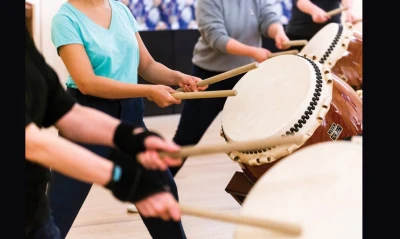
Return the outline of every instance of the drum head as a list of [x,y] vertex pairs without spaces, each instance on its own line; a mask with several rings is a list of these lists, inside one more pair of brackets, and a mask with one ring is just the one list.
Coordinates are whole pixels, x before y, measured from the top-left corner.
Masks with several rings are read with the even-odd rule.
[[352,25],[349,23],[345,25],[334,23],[330,23],[324,27],[310,39],[310,40],[303,48],[300,52],[301,55],[307,54],[311,54],[317,56],[321,64],[327,64],[332,68],[336,63],[343,55],[347,49],[350,39],[352,35]]
[[278,232],[245,226],[238,226],[235,233],[235,239],[280,239],[284,238],[325,239],[362,239],[362,147],[361,143],[346,141],[339,141],[335,142],[326,142],[312,145],[299,150],[290,155],[284,160],[280,161],[258,180],[244,201],[241,214],[296,224],[302,226],[302,234],[298,237]]
[[303,58],[295,55],[284,55],[278,57],[272,58],[260,64],[258,68],[248,72],[243,76],[233,89],[237,91],[237,96],[227,98],[222,114],[222,124],[225,136],[231,141],[243,141],[263,139],[279,134],[284,129],[283,133],[294,125],[293,120],[297,121],[304,112],[313,96],[316,76],[315,70],[309,62]]

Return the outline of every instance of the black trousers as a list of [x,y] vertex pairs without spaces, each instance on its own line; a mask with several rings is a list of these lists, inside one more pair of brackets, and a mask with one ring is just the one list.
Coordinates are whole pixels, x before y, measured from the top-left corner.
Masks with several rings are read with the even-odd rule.
[[[184,100],[179,124],[175,135],[173,139],[174,142],[182,146],[196,144],[200,141],[205,132],[216,117],[222,110],[227,98],[222,98],[198,99],[188,100]],[[231,90],[241,78],[244,74],[213,84],[209,85],[207,91],[224,90]],[[214,76],[224,72],[215,72],[206,70],[194,65],[192,69],[192,75],[204,79]],[[175,176],[182,166],[170,168],[172,175]]]
[[[56,172],[52,172],[52,178],[49,185],[48,192],[50,207],[52,211],[55,223],[59,227],[62,239],[66,237],[88,194],[91,188],[92,184],[88,184],[65,176]],[[145,127],[143,120],[144,110],[144,103],[142,98],[127,99],[121,100],[113,100],[103,99],[91,96],[84,95],[75,89],[67,88],[67,93],[82,105],[94,108],[123,121],[123,122],[130,123],[140,124]],[[166,222],[157,218],[149,218],[141,217],[150,234],[155,239],[186,239],[186,237],[181,222],[176,222],[170,221]],[[82,146],[103,157],[108,158],[114,149],[104,146],[79,144]],[[163,175],[165,183],[168,184],[174,197],[178,200],[178,194],[175,182],[169,170],[167,170]]]

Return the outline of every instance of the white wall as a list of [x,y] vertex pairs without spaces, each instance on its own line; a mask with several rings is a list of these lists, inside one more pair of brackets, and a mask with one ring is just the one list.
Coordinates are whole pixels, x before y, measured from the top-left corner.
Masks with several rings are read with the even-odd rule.
[[63,82],[63,87],[65,82],[68,75],[68,73],[52,42],[51,37],[51,22],[53,17],[61,6],[67,0],[35,0],[40,1],[41,11],[41,42],[42,52],[48,64],[55,70],[59,77],[61,82]]

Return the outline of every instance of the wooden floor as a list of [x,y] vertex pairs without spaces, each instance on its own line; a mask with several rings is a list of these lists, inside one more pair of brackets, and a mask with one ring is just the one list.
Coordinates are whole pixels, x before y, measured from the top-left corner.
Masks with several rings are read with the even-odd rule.
[[[233,212],[239,213],[240,206],[229,194],[225,192],[225,188],[235,171],[240,171],[239,166],[231,161],[227,155],[223,154],[219,154],[210,156],[189,158],[182,169],[178,174],[176,178],[176,182],[178,186],[180,202],[189,205],[193,205],[210,208],[211,210]],[[127,205],[119,202],[106,190],[98,186],[94,186],[91,191],[80,212],[67,238],[68,239],[129,239],[127,238],[144,239],[151,238],[140,218],[138,214],[127,214]],[[188,239],[233,239],[234,225],[184,215],[182,219],[184,228]],[[166,137],[172,139],[176,129],[179,119],[179,115],[174,115],[170,116],[160,116],[144,118],[149,129],[156,130]],[[223,139],[219,136],[220,124],[220,117],[218,117],[210,127],[202,139],[200,143],[205,144],[224,143]]]

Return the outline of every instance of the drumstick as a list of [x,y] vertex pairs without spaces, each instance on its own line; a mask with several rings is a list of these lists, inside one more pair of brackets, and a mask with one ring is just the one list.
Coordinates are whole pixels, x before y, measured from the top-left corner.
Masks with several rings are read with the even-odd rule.
[[301,234],[302,229],[299,225],[267,219],[247,216],[243,215],[234,215],[236,214],[218,212],[207,209],[203,209],[194,207],[185,206],[180,203],[180,208],[181,212],[189,215],[211,219],[238,224],[249,226],[259,227],[264,229],[268,229],[282,232],[290,234],[297,235]]
[[342,8],[338,8],[330,11],[326,13],[328,14],[327,15],[331,17],[342,12],[343,11],[347,10],[349,8],[347,7],[340,7]]
[[182,158],[192,156],[212,154],[221,153],[227,153],[233,151],[241,151],[261,149],[266,148],[273,147],[277,145],[292,144],[297,142],[302,138],[298,136],[289,136],[287,137],[275,137],[267,139],[258,140],[242,142],[234,142],[226,144],[226,143],[214,145],[194,146],[187,146],[181,147],[180,151],[174,152],[159,152],[160,156],[162,157],[167,155],[174,158]]
[[274,53],[272,53],[267,57],[270,58],[282,55],[295,55],[299,53],[299,51],[297,50],[291,50],[287,51],[283,51]]
[[[245,73],[258,67],[258,63],[254,62],[256,63],[253,63],[246,65],[240,67],[217,75],[198,82],[195,84],[200,87],[219,82],[220,81],[239,75],[243,73]],[[183,90],[184,89],[180,88],[176,90],[182,92]]]
[[218,90],[220,91],[216,91],[196,92],[184,92],[172,93],[171,95],[176,99],[194,99],[213,98],[217,98],[224,97],[235,96],[237,95],[237,91],[235,90]]
[[306,40],[294,40],[292,41],[284,42],[283,45],[284,47],[295,46],[303,46],[307,44],[309,42]]

